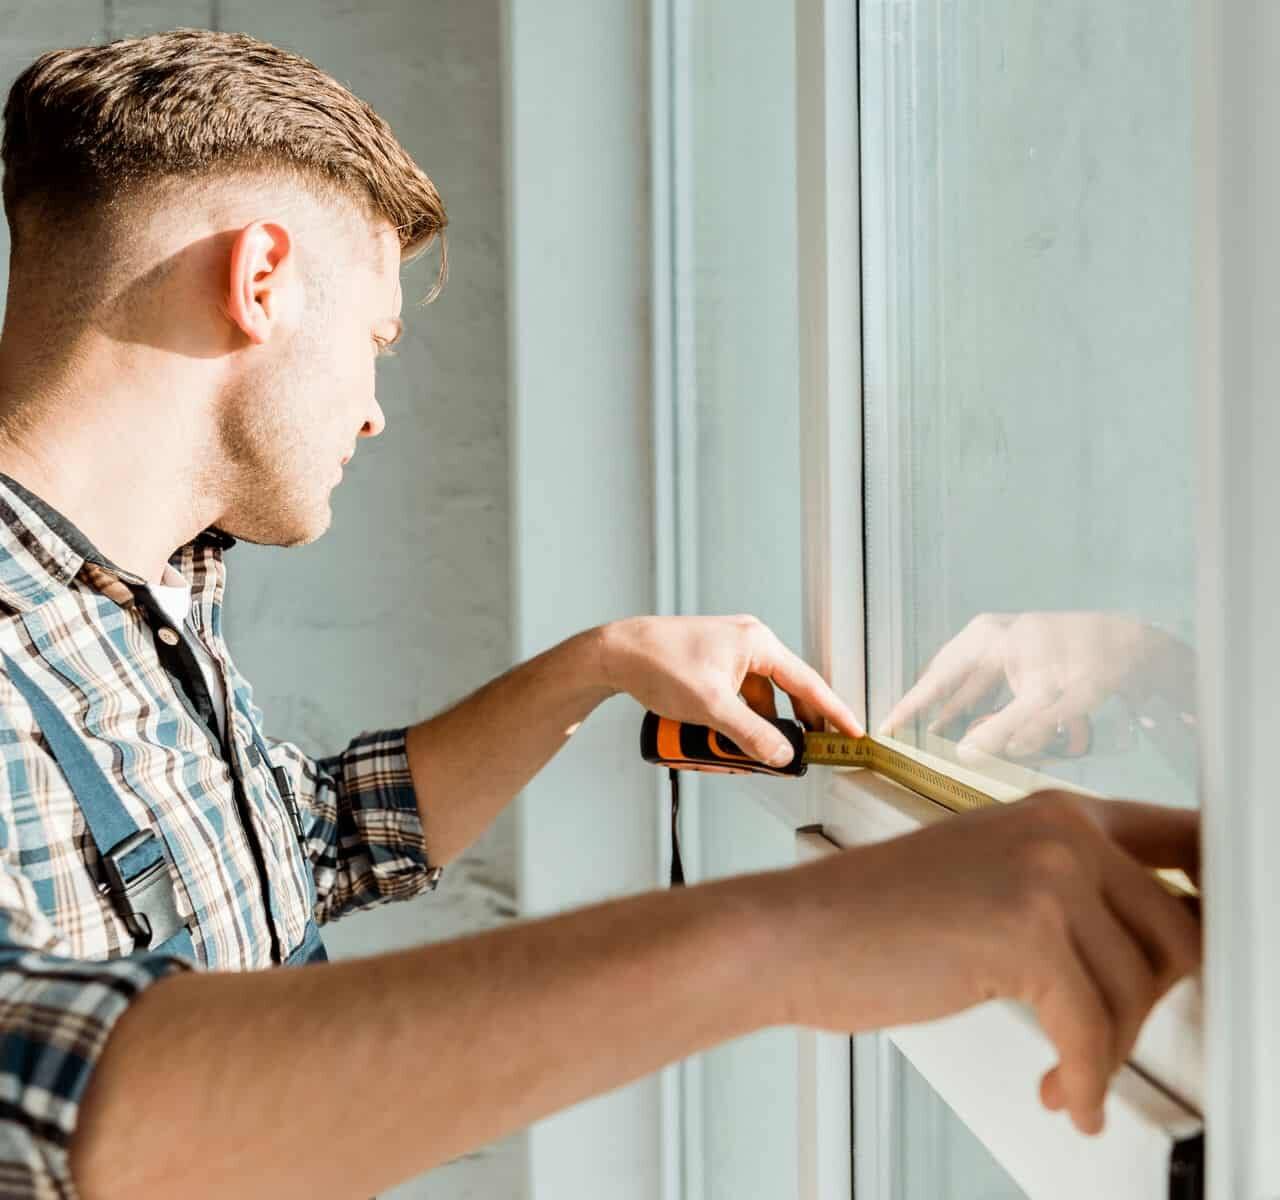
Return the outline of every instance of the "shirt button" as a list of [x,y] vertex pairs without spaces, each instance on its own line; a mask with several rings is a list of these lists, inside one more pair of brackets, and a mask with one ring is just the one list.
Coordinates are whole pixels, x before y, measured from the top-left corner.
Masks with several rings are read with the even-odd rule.
[[159,629],[158,636],[167,646],[175,646],[179,643],[180,638],[176,631],[171,628],[166,627]]

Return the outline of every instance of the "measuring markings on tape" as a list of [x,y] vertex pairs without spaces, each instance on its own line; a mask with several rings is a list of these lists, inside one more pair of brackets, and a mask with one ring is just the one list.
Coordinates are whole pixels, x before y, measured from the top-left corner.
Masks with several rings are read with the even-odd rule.
[[806,763],[868,769],[885,776],[953,811],[961,812],[991,806],[1001,802],[995,798],[870,737],[854,738],[840,734],[806,732]]

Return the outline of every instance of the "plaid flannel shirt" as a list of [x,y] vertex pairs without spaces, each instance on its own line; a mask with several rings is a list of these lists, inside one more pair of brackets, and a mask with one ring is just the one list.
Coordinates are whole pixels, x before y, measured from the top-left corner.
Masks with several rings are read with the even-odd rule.
[[[74,1196],[66,1155],[81,1096],[114,1023],[147,985],[174,971],[209,968],[243,970],[272,966],[299,943],[311,914],[320,924],[350,911],[412,896],[436,885],[440,871],[429,867],[402,729],[362,734],[335,756],[314,761],[290,743],[266,739],[273,763],[262,763],[251,732],[262,723],[249,685],[233,664],[222,634],[223,552],[234,540],[212,529],[176,553],[169,562],[193,585],[188,637],[198,635],[220,669],[228,703],[226,742],[220,742],[191,693],[205,688],[175,656],[164,618],[141,579],[110,564],[70,522],[14,481],[0,474],[0,649],[31,676],[80,733],[139,828],[155,830],[170,851],[178,908],[190,918],[197,961],[139,951],[105,891],[101,860],[70,789],[15,686],[0,673],[0,1175],[0,1196]],[[304,838],[300,844],[269,767],[286,768],[301,808]]]

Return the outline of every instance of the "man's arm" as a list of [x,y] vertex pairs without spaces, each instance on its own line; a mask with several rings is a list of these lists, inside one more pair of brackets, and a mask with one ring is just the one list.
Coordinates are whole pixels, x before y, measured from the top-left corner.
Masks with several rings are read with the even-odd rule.
[[1068,1108],[1080,1129],[1097,1131],[1106,1087],[1155,999],[1198,962],[1198,926],[1153,880],[1141,862],[1195,870],[1195,814],[1053,796],[956,818],[915,834],[786,870],[630,898],[469,938],[366,960],[248,974],[194,973],[155,981],[117,1021],[84,1095],[70,1150],[72,1175],[84,1198],[366,1196],[555,1111],[736,1035],[764,1026],[795,1023],[851,1032],[938,1016],[999,995],[1032,1003],[1062,1057],[1041,1088],[1046,1105]]
[[[488,828],[492,821],[558,751],[593,710],[615,692],[603,671],[604,629],[597,628],[579,634],[503,674],[445,712],[409,728],[406,741],[410,770],[418,800],[428,857],[432,866],[443,866],[454,860]],[[495,752],[494,738],[500,739],[500,752]]]
[[[824,717],[846,734],[861,734],[856,717],[814,670],[792,653],[759,621],[746,615],[723,617],[637,617],[609,623],[577,635],[504,674],[446,712],[411,728],[407,738],[408,757],[424,826],[426,847],[431,864],[442,865],[457,857],[565,743],[596,706],[618,692],[628,692],[646,706],[675,719],[713,726],[757,758],[766,759],[775,746],[791,752],[782,737],[758,715],[756,708],[773,716],[773,684],[790,694],[797,716],[816,727]],[[494,754],[494,733],[501,737],[501,754]],[[739,692],[753,697],[753,706],[739,698]]]
[[766,979],[781,963],[777,918],[763,910],[768,889],[739,882],[677,895],[655,894],[474,937],[366,960],[242,974],[203,974],[154,985],[118,1022],[85,1096],[71,1153],[72,1174],[83,1200],[252,1197],[367,1197],[587,1096],[615,1087],[712,1043],[781,1018],[778,988]]

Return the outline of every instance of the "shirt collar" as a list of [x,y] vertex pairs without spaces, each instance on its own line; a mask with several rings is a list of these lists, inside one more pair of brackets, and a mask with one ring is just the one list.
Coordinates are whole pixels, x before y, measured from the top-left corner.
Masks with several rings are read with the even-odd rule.
[[[0,473],[0,603],[19,611],[29,610],[48,600],[71,583],[87,564],[111,575],[130,587],[146,585],[142,578],[115,565],[101,553],[77,526],[37,495],[7,475]],[[236,543],[234,537],[212,527],[173,554],[170,560],[175,566],[191,561],[193,552],[210,551],[217,557]]]

